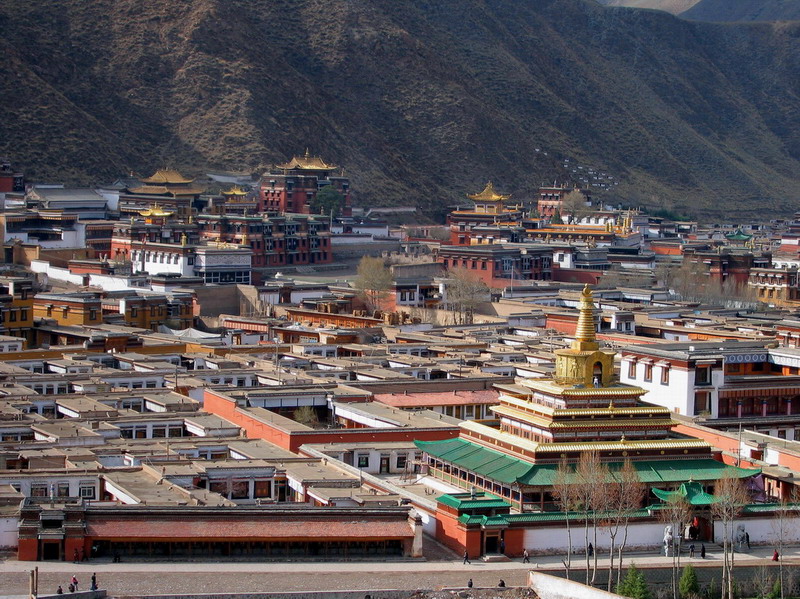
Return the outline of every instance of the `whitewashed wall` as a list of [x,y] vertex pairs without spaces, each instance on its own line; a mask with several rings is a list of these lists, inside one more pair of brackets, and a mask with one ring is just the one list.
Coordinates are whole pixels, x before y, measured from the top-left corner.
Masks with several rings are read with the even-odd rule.
[[18,519],[15,515],[8,517],[0,517],[0,549],[7,548],[16,548],[18,545]]
[[[553,551],[566,553],[569,544],[566,527],[543,527],[525,529],[522,546],[530,551]],[[665,524],[658,522],[649,522],[645,523],[630,523],[627,546],[648,546],[661,545],[663,541]],[[571,524],[572,542],[573,550],[584,551],[584,530],[581,522],[577,521]],[[609,547],[610,539],[607,529],[598,529],[597,543],[594,543],[593,535],[590,528],[590,541],[600,550]],[[617,544],[621,541],[623,532],[621,530],[617,538]]]

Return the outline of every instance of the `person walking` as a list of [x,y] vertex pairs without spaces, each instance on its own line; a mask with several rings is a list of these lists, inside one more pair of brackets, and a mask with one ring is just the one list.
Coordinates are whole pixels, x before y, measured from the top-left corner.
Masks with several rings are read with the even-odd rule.
[[748,548],[749,551],[751,548],[750,540],[750,536],[748,532],[745,532],[745,541]]
[[97,590],[97,582],[96,573],[92,573],[91,580],[91,589],[89,589],[93,591]]
[[77,578],[74,574],[71,579],[71,585],[74,586],[75,590],[77,591],[79,587],[79,583]]
[[522,563],[530,563],[529,557],[529,553],[527,549],[524,549],[523,554],[523,558]]
[[690,558],[694,558],[695,556],[695,546],[693,542],[689,547],[689,556]]
[[772,561],[776,561],[775,562],[779,561],[779,554],[777,550],[777,549],[773,552]]
[[474,587],[473,586],[473,580],[470,578],[467,583],[467,587],[470,588]]
[[593,544],[590,542],[587,549],[588,551],[588,556],[593,556],[594,551]]
[[706,555],[706,549],[704,544],[701,544],[701,552],[700,550],[701,559],[705,559]]
[[463,556],[463,564],[471,564],[471,562],[469,559],[469,555],[467,550],[465,550]]

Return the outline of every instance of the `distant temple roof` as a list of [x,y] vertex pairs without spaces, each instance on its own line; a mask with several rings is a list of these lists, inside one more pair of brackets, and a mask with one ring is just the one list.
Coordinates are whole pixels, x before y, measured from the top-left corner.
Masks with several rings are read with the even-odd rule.
[[223,195],[245,196],[249,193],[244,190],[237,185],[234,185],[231,189],[222,192]]
[[165,184],[185,184],[192,183],[194,179],[187,179],[178,172],[171,169],[160,169],[149,178],[140,179],[143,183],[158,184],[162,185]]
[[144,217],[167,217],[173,215],[175,211],[169,211],[163,209],[157,205],[153,207],[139,212],[140,215]]
[[740,229],[737,230],[730,234],[726,234],[725,236],[728,240],[735,241],[744,241],[751,240],[752,236],[745,233]]
[[288,162],[284,164],[277,164],[277,168],[289,170],[293,169],[310,170],[330,170],[338,168],[335,165],[326,163],[321,157],[312,157],[307,148],[303,157],[295,156]]
[[496,193],[493,186],[493,182],[488,182],[483,191],[477,194],[468,194],[467,197],[474,201],[500,201],[509,199],[511,196],[510,194],[506,195]]

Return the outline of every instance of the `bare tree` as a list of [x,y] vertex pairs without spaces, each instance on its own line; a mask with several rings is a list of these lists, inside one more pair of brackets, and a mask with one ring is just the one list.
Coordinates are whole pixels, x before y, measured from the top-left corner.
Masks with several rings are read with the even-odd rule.
[[722,584],[722,599],[734,599],[733,578],[734,554],[734,524],[743,507],[749,502],[749,494],[740,478],[727,474],[715,484],[715,496],[716,500],[711,506],[712,516],[716,518],[721,522],[723,531],[723,561]]
[[454,312],[455,324],[471,324],[475,310],[479,305],[489,299],[489,288],[475,273],[463,268],[453,268],[449,272],[446,288],[446,303],[448,308]]
[[[630,519],[634,512],[640,508],[646,492],[646,487],[641,481],[638,473],[630,460],[626,459],[622,466],[608,486],[608,515],[606,519],[606,527],[609,531],[610,542],[609,555],[608,592],[612,590],[615,568],[616,570],[616,585],[620,585],[623,560],[623,552],[627,542]],[[623,532],[622,540],[617,549],[618,562],[615,567],[614,552],[618,533]]]
[[[604,509],[607,499],[605,494],[606,484],[609,478],[607,467],[601,462],[599,453],[595,450],[582,453],[576,467],[573,487],[575,504],[580,509],[584,523],[584,532],[585,574],[586,584],[593,583],[596,576],[597,562],[597,551],[593,550],[590,555],[590,523],[592,531],[591,542],[592,549],[596,548],[597,542],[597,532],[599,511]],[[592,573],[591,580],[589,573],[591,568]]]
[[691,507],[683,496],[674,493],[663,506],[659,513],[660,520],[671,527],[672,533],[671,539],[665,534],[664,543],[665,551],[672,554],[672,574],[671,578],[673,599],[679,599],[680,546],[680,541],[683,534],[684,527],[691,517]]
[[573,476],[573,469],[570,467],[566,458],[562,458],[555,473],[555,475],[552,493],[565,517],[566,527],[568,539],[567,557],[564,563],[568,580],[570,574],[572,550],[572,540],[570,522],[570,512],[576,509],[575,487],[572,483]]
[[776,514],[771,523],[778,553],[780,595],[781,599],[785,599],[785,595],[784,556],[784,547],[787,534],[797,526],[795,519],[797,515],[797,508],[794,503],[796,500],[796,487],[792,487],[791,495],[782,494],[776,512]]
[[561,206],[561,215],[569,215],[569,224],[577,222],[587,214],[588,210],[586,197],[579,189],[574,189],[562,199]]
[[393,282],[391,271],[385,265],[383,259],[367,256],[363,256],[357,267],[357,275],[354,281],[354,287],[357,291],[359,296],[371,311],[378,309],[389,298]]

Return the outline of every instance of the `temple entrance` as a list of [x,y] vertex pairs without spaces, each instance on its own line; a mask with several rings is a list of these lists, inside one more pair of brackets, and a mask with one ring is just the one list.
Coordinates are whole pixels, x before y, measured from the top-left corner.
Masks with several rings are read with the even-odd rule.
[[688,528],[688,538],[691,540],[695,540],[705,542],[711,542],[713,539],[713,527],[711,522],[708,518],[701,516],[694,516]]
[[598,387],[602,385],[603,377],[603,367],[602,363],[598,361],[594,363],[592,379],[594,387]]
[[62,541],[42,541],[41,550],[41,560],[62,560],[62,553],[61,549]]
[[484,546],[484,554],[499,553],[500,543],[499,534],[495,533],[487,533],[485,537]]

